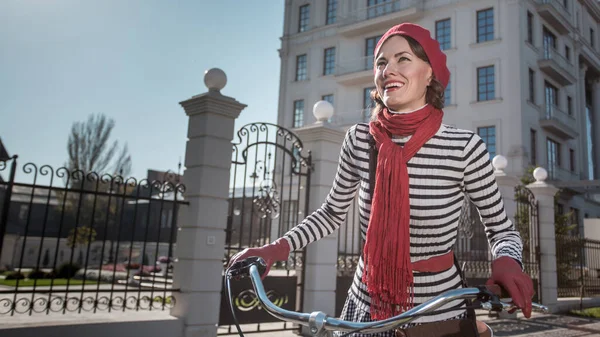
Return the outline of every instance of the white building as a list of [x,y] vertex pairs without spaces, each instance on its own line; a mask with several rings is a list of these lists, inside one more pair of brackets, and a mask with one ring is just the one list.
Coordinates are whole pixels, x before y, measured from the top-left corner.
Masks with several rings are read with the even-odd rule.
[[[378,38],[390,27],[401,22],[413,22],[428,28],[445,49],[452,76],[447,91],[444,123],[478,132],[486,142],[491,155],[501,154],[507,157],[509,164],[507,172],[520,177],[529,165],[544,166],[548,171],[551,179],[562,183],[598,179],[600,175],[600,43],[599,37],[600,7],[598,1],[588,0],[286,0],[283,38],[280,51],[281,71],[278,124],[292,129],[315,122],[312,112],[312,104],[322,99],[332,101],[336,113],[330,122],[343,128],[368,119],[369,93],[373,86],[372,53]],[[600,218],[600,204],[593,201],[591,195],[580,194],[563,201],[565,211],[574,208],[581,225],[583,217]]]

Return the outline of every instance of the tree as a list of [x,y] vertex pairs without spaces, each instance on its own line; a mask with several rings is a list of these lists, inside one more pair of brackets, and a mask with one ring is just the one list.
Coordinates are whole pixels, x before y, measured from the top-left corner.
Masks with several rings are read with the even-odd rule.
[[98,115],[90,115],[86,122],[75,122],[72,126],[68,141],[68,150],[69,160],[66,166],[71,172],[75,170],[80,170],[86,173],[95,172],[100,175],[106,173],[114,175],[119,174],[123,176],[129,175],[131,171],[131,157],[126,143],[120,150],[118,141],[116,140],[111,143],[110,138],[116,122],[112,119],[108,119],[104,114]]
[[[68,216],[72,228],[68,236],[69,246],[73,249],[78,245],[88,244],[96,239],[96,229],[103,229],[106,225],[108,233],[113,233],[113,229],[115,223],[124,191],[124,186],[122,182],[131,173],[131,157],[126,143],[122,148],[117,140],[111,140],[112,132],[115,126],[115,121],[102,114],[92,114],[84,122],[73,122],[67,144],[68,161],[65,165],[71,174],[67,179],[69,190],[59,196],[65,200],[65,212]],[[120,185],[101,180],[105,174],[124,177]],[[112,197],[96,193],[94,192],[111,193]]]

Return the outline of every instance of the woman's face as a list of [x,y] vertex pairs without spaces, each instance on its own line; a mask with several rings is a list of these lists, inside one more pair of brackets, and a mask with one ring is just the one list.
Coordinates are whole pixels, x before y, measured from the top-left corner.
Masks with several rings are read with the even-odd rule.
[[401,112],[405,112],[415,110],[425,105],[426,94],[432,75],[432,70],[430,65],[415,55],[411,49],[407,40],[403,37],[399,35],[395,35],[386,40],[375,57],[375,63],[376,69],[374,82],[379,95],[382,99],[385,106],[392,111]]

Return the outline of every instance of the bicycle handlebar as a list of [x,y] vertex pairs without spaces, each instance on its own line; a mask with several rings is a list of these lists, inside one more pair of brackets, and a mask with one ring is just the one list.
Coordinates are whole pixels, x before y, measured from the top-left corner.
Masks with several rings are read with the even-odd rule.
[[[242,265],[227,276],[244,276],[249,275],[256,294],[263,308],[271,315],[281,320],[309,327],[311,333],[315,336],[321,336],[328,331],[342,331],[346,332],[359,330],[363,333],[377,333],[392,330],[413,320],[419,315],[432,312],[451,301],[465,299],[478,299],[483,309],[497,311],[518,309],[513,303],[501,301],[491,287],[484,286],[451,290],[435,297],[399,315],[380,321],[364,323],[352,322],[331,317],[322,312],[303,313],[291,311],[278,307],[268,298],[261,279],[261,269],[264,273],[265,263],[261,258],[254,257],[244,260]],[[532,303],[532,310],[548,313],[550,309],[540,304]]]

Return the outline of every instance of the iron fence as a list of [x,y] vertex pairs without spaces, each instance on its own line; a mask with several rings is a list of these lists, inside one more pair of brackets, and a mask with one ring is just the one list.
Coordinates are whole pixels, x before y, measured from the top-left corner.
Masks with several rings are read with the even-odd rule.
[[591,240],[577,236],[567,235],[556,235],[556,252],[558,295],[560,297],[577,297],[596,296],[600,295],[600,241]]
[[[184,185],[178,182],[178,175],[167,173],[162,181],[144,179],[124,178],[118,175],[88,173],[63,167],[56,169],[46,165],[40,167],[30,162],[19,168],[15,156],[7,161],[0,161],[0,251],[0,315],[89,312],[120,310],[164,310],[174,305],[172,281],[172,259],[176,234],[178,208],[187,203],[183,201]],[[23,179],[16,180],[17,171],[23,175]],[[3,180],[4,173],[8,173],[8,180]]]

